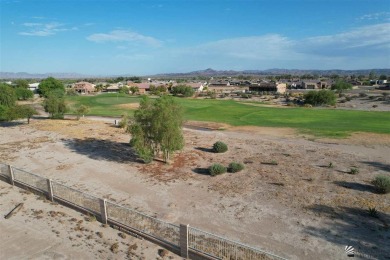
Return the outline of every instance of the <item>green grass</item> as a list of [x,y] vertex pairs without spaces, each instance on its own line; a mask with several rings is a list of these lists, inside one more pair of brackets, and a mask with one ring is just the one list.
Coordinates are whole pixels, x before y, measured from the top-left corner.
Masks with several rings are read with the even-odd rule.
[[[298,107],[288,108],[280,108],[256,106],[243,104],[232,100],[190,99],[177,98],[177,101],[183,106],[185,113],[185,119],[189,120],[206,121],[225,123],[235,126],[245,126],[287,127],[298,128],[301,132],[319,136],[326,136],[335,138],[348,136],[351,132],[369,132],[390,134],[390,112],[340,110],[321,108],[302,108]],[[133,114],[131,110],[122,109],[114,106],[118,104],[133,103],[139,102],[139,97],[133,97],[128,95],[106,94],[91,97],[85,96],[68,97],[68,100],[74,103],[88,105],[91,109],[90,115],[114,116],[118,116],[124,113],[128,113]]]
[[117,105],[134,103],[138,103],[140,99],[138,96],[131,96],[124,94],[106,93],[108,94],[103,94],[95,96],[68,96],[67,100],[70,104],[71,109],[70,113],[73,113],[72,108],[80,105],[84,105],[89,107],[91,111],[87,115],[110,116],[120,116],[125,113],[133,114],[133,110],[125,109],[117,106]]

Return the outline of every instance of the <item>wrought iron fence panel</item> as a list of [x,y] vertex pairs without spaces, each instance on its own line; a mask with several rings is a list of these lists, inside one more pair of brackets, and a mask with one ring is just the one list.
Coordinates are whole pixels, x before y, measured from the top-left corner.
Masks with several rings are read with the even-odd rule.
[[80,206],[92,211],[100,214],[100,202],[99,198],[90,195],[74,189],[58,183],[56,182],[52,182],[54,196],[72,203],[76,205]]
[[9,166],[5,164],[0,163],[0,175],[7,177],[9,177]]
[[48,190],[47,179],[42,177],[25,171],[17,168],[12,167],[14,176],[14,180],[21,182],[39,190],[46,192],[48,192]]
[[179,240],[180,235],[179,226],[165,222],[160,220],[125,207],[109,202],[107,202],[107,212],[108,218],[121,223],[142,232],[150,235],[157,238],[164,240],[173,244],[179,246]]
[[248,260],[254,260],[285,259],[280,257],[264,251],[233,241],[227,239],[189,226],[189,232],[188,236],[189,242],[189,248],[196,250],[221,259]]

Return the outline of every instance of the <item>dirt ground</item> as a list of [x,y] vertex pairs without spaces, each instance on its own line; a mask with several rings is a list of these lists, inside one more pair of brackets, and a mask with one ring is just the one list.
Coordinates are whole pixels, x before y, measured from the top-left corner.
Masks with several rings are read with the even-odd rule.
[[[70,209],[47,200],[44,196],[39,196],[19,188],[0,181],[0,212],[4,216],[20,203],[24,203],[22,209],[7,219],[0,217],[0,259],[182,259],[176,255],[147,241],[101,224],[92,218]],[[164,258],[159,255],[166,253]]]
[[[184,150],[175,155],[171,164],[166,165],[157,160],[148,165],[141,163],[128,145],[130,136],[110,122],[83,119],[79,121],[71,120],[32,120],[30,125],[22,123],[3,124],[0,128],[0,161],[55,180],[98,196],[106,198],[169,222],[186,224],[261,248],[290,259],[348,259],[344,251],[345,246],[352,245],[357,253],[377,259],[390,259],[390,195],[377,194],[370,182],[377,174],[390,174],[390,135],[357,133],[346,139],[321,139],[297,134],[293,129],[286,129],[251,127],[230,127],[226,125],[190,123],[184,131],[186,143]],[[228,165],[232,161],[244,163],[244,171],[211,177],[206,170],[213,162]],[[211,153],[211,145],[219,140],[228,144],[229,150],[222,154]],[[51,211],[41,202],[33,203],[34,199],[27,199],[27,211],[36,210]],[[2,196],[0,208],[3,212],[11,206],[9,199],[17,200],[6,194]],[[21,222],[30,226],[30,221],[39,221],[32,218],[30,212]],[[374,207],[379,211],[378,217],[371,216],[367,210]],[[71,249],[74,242],[63,237],[64,245]],[[109,249],[104,245],[105,253],[96,257],[105,258],[109,256]],[[358,175],[349,174],[351,168],[358,168]],[[0,189],[8,191],[7,184],[1,184]],[[54,221],[52,229],[58,230],[59,225]],[[81,219],[80,213],[74,213]]]

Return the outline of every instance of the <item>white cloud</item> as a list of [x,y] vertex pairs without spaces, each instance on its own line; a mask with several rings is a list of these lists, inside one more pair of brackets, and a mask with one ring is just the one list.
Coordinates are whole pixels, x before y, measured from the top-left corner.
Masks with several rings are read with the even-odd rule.
[[377,13],[367,14],[362,16],[357,19],[360,20],[377,20],[384,19],[385,21],[389,21],[390,19],[390,12],[379,12]]
[[41,16],[34,16],[30,18],[35,19],[41,20],[46,19],[45,17]]
[[39,23],[24,23],[21,25],[28,27],[32,27],[43,26],[43,24]]
[[388,58],[390,54],[390,24],[387,23],[355,28],[351,30],[336,34],[294,39],[278,34],[272,34],[255,36],[224,39],[206,43],[190,48],[186,48],[171,50],[165,54],[166,60],[174,59],[183,63],[186,60],[199,67],[232,68],[257,69],[275,67],[326,68],[343,68],[388,67],[390,63]]
[[28,22],[22,24],[25,28],[26,26],[27,31],[19,32],[20,35],[29,36],[41,36],[43,37],[57,34],[59,32],[78,30],[78,28],[76,27],[69,28],[63,27],[66,25],[61,23],[56,22],[44,23],[34,23]]
[[318,36],[299,39],[293,39],[277,34],[271,34],[267,35],[226,39],[207,43],[188,49],[183,50],[184,52],[193,53],[197,55],[220,55],[238,58],[256,60],[265,60],[269,59],[280,60],[290,60],[305,57],[302,55],[311,55],[311,54],[327,56],[331,57],[349,53],[353,51],[359,52],[363,49],[368,53],[372,51],[380,50],[389,51],[390,47],[390,23],[384,23],[356,28],[350,31],[332,35]]
[[322,54],[326,56],[336,56],[351,53],[360,54],[363,49],[368,52],[380,50],[388,51],[390,47],[390,23],[385,23],[379,24],[356,28],[351,31],[332,35],[312,37],[305,39],[303,39],[297,47],[301,52],[308,53]]
[[114,30],[108,33],[99,33],[93,34],[87,37],[87,40],[99,43],[106,42],[120,42],[137,43],[146,44],[155,47],[159,47],[163,44],[162,43],[161,41],[152,37],[143,35],[136,32],[131,31],[127,30]]
[[291,54],[293,50],[291,48],[295,42],[286,37],[276,34],[269,34],[269,35],[245,37],[226,39],[212,42],[204,44],[189,50],[188,51],[206,55],[213,54],[217,54],[231,57],[256,60],[273,59],[281,59],[292,58]]

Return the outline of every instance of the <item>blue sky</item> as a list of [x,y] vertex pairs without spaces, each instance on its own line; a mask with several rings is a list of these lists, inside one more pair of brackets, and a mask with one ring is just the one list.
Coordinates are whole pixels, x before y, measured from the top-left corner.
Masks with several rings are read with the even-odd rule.
[[280,68],[293,69],[357,69],[390,68],[390,0],[273,0],[252,0],[232,1],[216,0],[128,1],[114,0],[110,1],[74,0],[0,0],[0,71],[9,72],[45,73],[52,72],[73,72],[92,75],[146,75],[173,72],[186,72],[210,68],[221,70],[242,70]]

